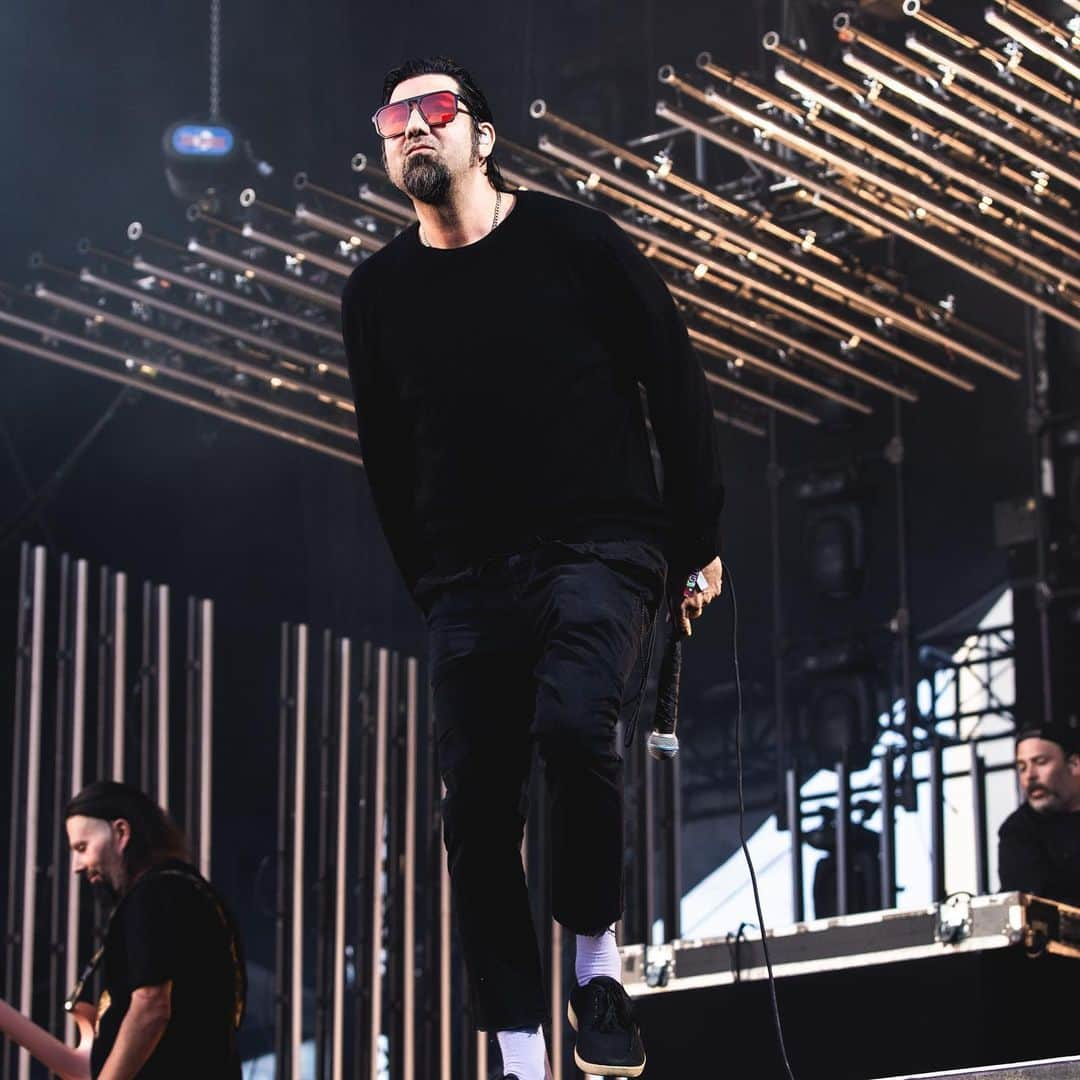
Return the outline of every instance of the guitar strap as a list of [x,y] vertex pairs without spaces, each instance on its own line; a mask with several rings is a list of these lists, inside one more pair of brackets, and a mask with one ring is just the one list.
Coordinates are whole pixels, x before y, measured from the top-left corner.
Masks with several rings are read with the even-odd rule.
[[247,984],[246,967],[243,960],[239,936],[233,919],[209,884],[199,875],[188,869],[167,866],[160,868],[153,868],[141,876],[111,912],[102,937],[102,944],[97,948],[81,974],[76,985],[64,1003],[64,1010],[70,1013],[81,997],[86,984],[101,964],[113,920],[127,899],[148,879],[166,876],[182,878],[192,885],[212,906],[227,935],[233,970],[234,996],[233,1021],[234,1031],[240,1027],[246,1007]]

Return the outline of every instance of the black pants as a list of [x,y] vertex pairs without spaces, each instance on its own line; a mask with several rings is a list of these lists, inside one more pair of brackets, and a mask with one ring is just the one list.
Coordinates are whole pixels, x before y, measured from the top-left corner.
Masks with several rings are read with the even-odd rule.
[[503,1030],[540,1024],[547,1014],[538,949],[521,858],[533,742],[540,748],[550,798],[553,917],[574,933],[598,933],[620,918],[622,910],[622,761],[615,744],[615,731],[627,684],[663,595],[665,566],[661,553],[645,543],[604,541],[580,544],[544,543],[519,554],[498,556],[473,569],[448,577],[426,577],[416,595],[427,611],[440,770],[447,790],[442,813],[452,892],[478,1028]]

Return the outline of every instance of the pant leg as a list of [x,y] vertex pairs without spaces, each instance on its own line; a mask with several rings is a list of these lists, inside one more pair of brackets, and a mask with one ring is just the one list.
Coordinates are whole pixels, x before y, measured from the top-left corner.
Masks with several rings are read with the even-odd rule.
[[540,1025],[548,1012],[539,955],[521,856],[532,748],[529,730],[533,701],[532,660],[520,623],[511,581],[495,579],[460,582],[439,595],[429,613],[431,666],[440,771],[446,788],[443,818],[455,919],[460,935],[477,1026],[484,1031]]
[[550,796],[552,851],[552,906],[554,918],[576,933],[597,933],[620,918],[623,906],[623,840],[622,761],[615,744],[615,733],[629,678],[639,658],[663,591],[664,565],[659,553],[641,555],[642,545],[595,544],[567,547],[552,565],[539,564],[527,598],[541,646],[535,670],[537,687],[533,728],[544,762]]

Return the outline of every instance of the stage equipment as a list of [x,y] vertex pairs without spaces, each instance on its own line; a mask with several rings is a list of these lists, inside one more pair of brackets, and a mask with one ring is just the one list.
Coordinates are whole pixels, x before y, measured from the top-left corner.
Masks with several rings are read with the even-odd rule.
[[[768,947],[785,1006],[785,1026],[796,1075],[807,1080],[864,1080],[866,1076],[914,1072],[1080,1052],[1080,1042],[1068,1013],[1080,954],[1080,910],[1017,893],[973,897],[961,893],[926,908],[907,911],[888,910],[797,924],[768,931]],[[622,948],[623,980],[650,1035],[650,1068],[671,1077],[700,1066],[715,1050],[716,1028],[708,1017],[725,1016],[725,1024],[754,1048],[755,1069],[764,1076],[779,1073],[771,1040],[760,934],[744,927],[737,935]],[[843,1018],[842,1031],[824,1051],[821,1042],[822,1000]],[[1041,1020],[1035,1027],[1018,1021],[1033,1000],[1038,1000]],[[896,1024],[900,1016],[919,1038],[898,1038]]]
[[809,574],[820,595],[836,599],[854,597],[861,591],[865,569],[866,530],[863,512],[859,478],[852,469],[811,474],[796,485],[795,496],[805,507],[804,530],[804,546]]

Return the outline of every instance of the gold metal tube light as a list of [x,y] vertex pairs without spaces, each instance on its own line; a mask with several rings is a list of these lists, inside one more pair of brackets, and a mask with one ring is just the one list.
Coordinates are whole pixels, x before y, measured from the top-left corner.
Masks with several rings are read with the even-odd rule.
[[54,305],[82,315],[87,318],[114,326],[138,337],[152,340],[171,346],[179,351],[200,357],[214,363],[266,381],[277,379],[284,388],[329,401],[345,410],[354,410],[353,402],[328,394],[323,387],[297,380],[183,339],[138,322],[133,321],[51,290],[40,284],[34,288],[34,296]]
[[720,316],[738,326],[755,331],[770,338],[794,352],[800,352],[823,364],[909,402],[916,402],[917,395],[858,369],[847,363],[792,336],[776,330],[763,323],[714,302],[688,288],[665,279],[666,284],[673,295],[705,311]]
[[295,208],[294,215],[297,220],[345,243],[354,249],[376,251],[385,246],[385,241],[378,237],[356,228],[350,228],[347,224],[336,221],[309,209],[302,203],[298,203]]
[[1058,68],[1073,80],[1080,81],[1080,66],[1066,54],[1041,41],[989,7],[984,13],[984,19],[987,24],[1005,34],[1037,56]]
[[768,394],[753,389],[735,380],[725,378],[705,368],[705,376],[707,381],[742,396],[811,425],[816,426],[820,424],[820,419],[812,413],[787,403]]
[[1044,145],[1058,153],[1061,149],[1049,134],[1010,111],[972,91],[947,79],[942,85],[932,70],[919,63],[907,54],[890,46],[853,25],[849,14],[841,13],[834,18],[833,24],[841,41],[848,44],[859,44],[917,76],[928,81],[939,82],[948,93],[966,102],[979,111],[991,116],[1011,128],[1021,132],[1034,142]]
[[249,393],[241,389],[226,386],[180,368],[173,368],[152,360],[136,357],[132,352],[124,350],[15,315],[0,308],[0,320],[25,329],[41,333],[46,339],[55,339],[120,361],[126,364],[135,363],[143,375],[154,376],[158,375],[204,389],[222,397],[241,401],[274,414],[316,427],[346,438],[354,434],[350,428],[292,408],[268,398]]
[[78,273],[81,281],[103,291],[112,293],[157,309],[213,330],[225,336],[239,339],[281,357],[286,357],[294,362],[314,371],[326,366],[321,359],[265,336],[228,324],[184,306],[172,303],[149,291],[131,288],[96,275],[86,268]]
[[[1080,245],[1080,236],[1069,225],[1031,205],[1008,190],[979,175],[973,174],[951,163],[941,155],[935,155],[873,122],[863,111],[848,107],[820,89],[811,86],[782,68],[778,68],[774,77],[783,85],[828,110],[835,112],[849,123],[861,126],[875,137],[897,147],[937,172],[971,188],[981,197],[991,198],[1008,206],[1019,216],[1039,222]],[[1078,248],[1064,248],[1064,253],[1076,256]],[[1052,265],[1043,263],[1042,270],[1053,273]]]
[[245,239],[249,239],[280,251],[300,262],[306,262],[346,279],[355,268],[354,264],[344,263],[339,260],[327,257],[311,250],[255,228],[246,222],[241,228],[241,234]]
[[[682,123],[718,144],[753,158],[770,169],[792,175],[812,190],[819,190],[878,224],[902,234],[913,243],[1023,301],[1034,305],[1070,325],[1080,328],[1080,317],[1049,303],[1036,294],[1011,283],[941,246],[900,222],[891,222],[865,203],[838,192],[837,188],[817,181],[789,165],[757,150],[677,111],[660,102],[656,108],[657,114],[667,119]],[[778,126],[771,121],[718,96],[710,99],[713,106],[752,128],[765,130],[776,140],[813,159],[825,158],[839,162],[841,169],[849,165],[846,160]],[[977,353],[979,363],[1011,378],[1018,378],[1017,372]],[[867,174],[872,185],[875,179],[872,174]],[[906,194],[917,203],[924,201]],[[946,216],[956,218],[949,211],[944,210]],[[942,208],[934,207],[934,213],[940,213]]]
[[992,0],[1005,12],[1017,16],[1040,31],[1056,39],[1064,47],[1080,52],[1080,34],[1073,32],[1061,27],[1052,20],[1040,15],[1016,0]]
[[[935,142],[950,149],[972,163],[984,164],[984,156],[977,148],[958,138],[949,131],[937,127],[922,117],[879,95],[873,102],[875,108],[922,133]],[[763,37],[763,47],[768,51],[772,51],[796,68],[808,71],[830,84],[839,87],[859,101],[864,101],[869,97],[865,88],[783,44],[775,31],[770,31]],[[1036,176],[1018,171],[1006,163],[995,163],[992,170],[1026,190],[1033,191],[1037,185]],[[1052,202],[1070,211],[1071,203],[1058,192],[1044,190],[1039,193],[1043,199]]]
[[690,339],[696,344],[704,346],[720,356],[733,360],[740,366],[745,365],[762,371],[781,381],[790,383],[864,415],[872,415],[873,409],[863,403],[756,355],[752,352],[726,343],[691,326],[687,328]]
[[921,0],[903,0],[902,12],[962,47],[972,50],[995,66],[1001,72],[1008,72],[1042,92],[1071,107],[1077,107],[1077,98],[1061,89],[1051,82],[1024,67],[1021,56],[1010,57],[982,43],[977,39],[960,31],[945,21],[923,10]]
[[1075,139],[1080,139],[1080,128],[1067,118],[1044,107],[1036,101],[1013,92],[1009,87],[982,74],[955,58],[943,54],[911,33],[904,41],[907,48],[939,67],[946,78],[950,72],[955,76],[999,97],[1015,110],[1029,113],[1044,123]]
[[284,430],[213,404],[119,372],[115,372],[92,363],[74,358],[59,352],[0,334],[0,345],[117,383],[134,387],[143,392],[169,400],[248,428],[259,431],[355,465],[363,465],[362,458],[357,454],[348,452],[299,434]]
[[[131,260],[132,267],[139,272],[151,274],[180,286],[215,297],[226,303],[247,309],[268,318],[285,323],[333,342],[340,346],[342,341],[340,332],[253,300],[246,296],[194,277],[152,263],[137,255]],[[322,360],[333,373],[348,377],[344,366]]]
[[[672,205],[671,212],[681,215],[704,232],[720,235],[743,249],[750,251],[759,259],[771,260],[795,275],[816,283],[830,293],[832,299],[844,304],[848,298],[857,295],[860,305],[870,309],[878,316],[919,337],[962,352],[967,348],[954,339],[898,312],[891,307],[855,293],[847,284],[784,253],[776,252],[727,229],[721,224]],[[541,137],[541,149],[587,172],[590,168],[611,183],[634,190],[639,197],[667,205],[661,198],[641,191],[631,182],[600,166],[586,161]],[[968,349],[964,354],[976,362],[987,363],[987,358],[978,350]]]
[[932,98],[918,89],[846,50],[842,55],[842,62],[871,80],[969,132],[976,138],[992,143],[1001,149],[1050,176],[1080,189],[1080,176],[1074,175],[1061,164],[1054,162],[1011,139]]
[[898,358],[963,390],[971,391],[975,388],[971,382],[931,363],[886,338],[833,314],[819,305],[792,295],[784,290],[740,273],[707,255],[697,252],[628,221],[622,221],[621,225],[624,230],[637,238],[678,254],[716,273],[721,277],[730,277],[743,283],[747,288],[759,291],[792,309],[831,325],[846,337],[864,341],[887,354]]
[[261,280],[276,287],[292,293],[299,297],[334,311],[340,310],[340,297],[298,281],[292,280],[284,275],[264,268],[247,260],[236,258],[191,238],[187,244],[187,251],[201,258],[254,280]]

